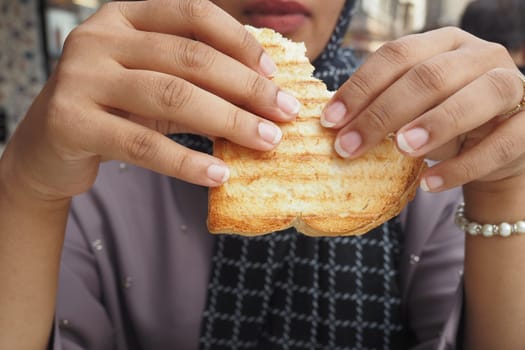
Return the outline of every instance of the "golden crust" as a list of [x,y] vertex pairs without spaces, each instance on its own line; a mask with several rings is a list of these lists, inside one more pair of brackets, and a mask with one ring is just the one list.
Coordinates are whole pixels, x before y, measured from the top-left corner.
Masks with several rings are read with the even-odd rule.
[[379,145],[358,159],[350,161],[340,158],[333,149],[336,132],[320,126],[319,120],[322,109],[332,95],[322,82],[312,77],[313,68],[306,57],[304,45],[291,42],[271,30],[249,28],[277,63],[279,70],[274,79],[278,85],[296,96],[303,105],[297,121],[280,125],[284,134],[281,143],[274,151],[265,152],[254,151],[221,139],[216,140],[213,154],[222,159],[230,166],[231,174],[229,181],[222,186],[209,190],[208,227],[211,233],[230,233],[251,236],[260,235],[292,227],[309,236],[334,236],[363,234],[398,214],[414,196],[419,183],[419,177],[426,164],[422,159],[409,158],[400,153],[392,139],[387,138]]

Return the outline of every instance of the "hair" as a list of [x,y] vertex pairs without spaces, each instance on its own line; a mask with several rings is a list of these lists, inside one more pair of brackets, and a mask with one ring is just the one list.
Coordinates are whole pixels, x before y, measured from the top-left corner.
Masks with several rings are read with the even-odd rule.
[[525,0],[475,0],[468,4],[464,12],[460,21],[460,27],[464,30],[482,39],[501,44],[511,51],[519,50],[525,46]]

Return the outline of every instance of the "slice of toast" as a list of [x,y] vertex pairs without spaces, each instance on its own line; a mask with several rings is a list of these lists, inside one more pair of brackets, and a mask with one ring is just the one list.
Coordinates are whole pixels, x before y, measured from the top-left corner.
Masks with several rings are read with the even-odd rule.
[[274,151],[264,152],[251,150],[222,139],[216,139],[214,146],[214,155],[224,160],[231,169],[230,181],[219,187],[209,189],[208,229],[213,233],[232,233],[251,236],[282,230],[293,226],[302,233],[313,236],[359,235],[365,233],[396,215],[413,197],[419,183],[418,178],[425,166],[423,160],[406,157],[398,151],[394,142],[390,137],[358,159],[345,161],[333,150],[336,131],[322,127],[319,122],[322,109],[332,96],[322,81],[311,77],[314,69],[305,55],[306,50],[304,44],[291,42],[272,30],[248,28],[263,45],[266,51],[276,62],[278,71],[274,78],[277,85],[295,95],[303,105],[295,122],[281,124],[283,135],[280,145]]

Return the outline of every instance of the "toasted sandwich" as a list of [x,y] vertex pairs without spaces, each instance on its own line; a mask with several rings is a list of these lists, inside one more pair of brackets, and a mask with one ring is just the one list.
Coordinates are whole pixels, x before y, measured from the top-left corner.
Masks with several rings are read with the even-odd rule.
[[265,152],[252,150],[223,139],[217,139],[214,144],[214,155],[224,160],[230,166],[231,174],[228,182],[209,191],[208,229],[213,233],[226,233],[253,236],[279,231],[294,226],[299,232],[313,236],[359,235],[367,232],[398,214],[414,196],[419,182],[418,178],[425,166],[424,160],[405,156],[399,152],[392,137],[385,138],[381,143],[358,159],[349,160],[341,158],[334,150],[334,143],[337,131],[320,126],[320,117],[322,110],[334,93],[328,91],[323,82],[313,77],[314,69],[307,58],[305,44],[292,42],[272,30],[247,27],[259,41],[278,66],[278,71],[273,79],[277,85],[297,97],[303,105],[295,122],[279,124],[284,135],[277,149]]

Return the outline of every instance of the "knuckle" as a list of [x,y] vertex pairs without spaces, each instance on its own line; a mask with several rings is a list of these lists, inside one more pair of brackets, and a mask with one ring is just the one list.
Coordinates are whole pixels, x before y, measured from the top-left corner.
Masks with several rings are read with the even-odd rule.
[[342,88],[345,94],[349,96],[354,96],[365,97],[369,96],[372,92],[372,88],[369,82],[374,80],[370,80],[366,73],[358,72],[352,76],[349,81],[348,84],[344,84]]
[[445,34],[445,36],[451,40],[452,47],[458,48],[474,40],[478,41],[482,40],[462,29],[454,26],[446,26],[436,30],[440,31]]
[[511,162],[518,157],[521,152],[522,147],[521,142],[513,138],[505,137],[501,136],[494,140],[494,145],[492,155],[493,161],[497,164],[502,165],[507,164]]
[[465,159],[462,161],[458,162],[454,168],[456,174],[464,180],[464,182],[469,182],[479,177],[480,171],[480,167],[474,160],[470,159]]
[[77,49],[80,54],[85,54],[85,47],[94,43],[101,44],[99,43],[107,42],[111,36],[111,32],[106,30],[104,27],[93,22],[87,22],[74,28],[67,36],[64,42],[63,49],[63,53],[70,52]]
[[86,23],[75,28],[69,33],[65,39],[63,46],[63,52],[67,52],[71,50],[76,47],[86,39],[91,37],[91,30],[89,30],[89,27]]
[[177,50],[176,49],[177,53],[176,57],[179,57],[180,64],[190,69],[195,70],[201,70],[206,69],[214,65],[215,55],[213,51],[205,45],[196,41],[190,40],[185,40]]
[[191,99],[192,91],[191,86],[187,84],[182,80],[178,78],[171,78],[169,79],[162,79],[158,84],[157,91],[158,89],[158,102],[162,109],[175,110],[175,111],[180,109],[187,105]]
[[225,131],[235,134],[235,131],[242,130],[243,121],[243,117],[241,109],[233,106],[227,114],[224,123],[225,123],[224,128]]
[[179,175],[183,174],[189,170],[191,161],[190,156],[190,152],[189,152],[185,149],[177,153],[176,160],[172,163],[174,167],[174,173]]
[[[129,22],[128,18],[130,18],[130,2],[125,0],[121,1],[113,1],[107,2],[104,4],[108,6],[108,12],[114,11],[112,12],[114,12],[121,17],[122,21],[120,23],[130,28],[133,28],[133,25]],[[112,16],[113,22],[114,20],[114,16]]]
[[495,94],[499,99],[503,101],[507,101],[510,96],[513,100],[517,93],[515,84],[515,80],[510,78],[508,74],[502,69],[493,69],[487,73],[487,77],[489,82],[492,86],[493,90]]
[[418,89],[423,89],[433,91],[441,91],[445,88],[447,80],[446,77],[447,76],[445,70],[438,64],[430,62],[426,62],[417,66],[413,69],[413,73],[412,78],[415,84]]
[[446,130],[461,130],[462,121],[467,111],[463,105],[457,101],[453,100],[450,100],[443,104],[441,108],[443,113],[446,117],[446,121],[449,126]]
[[261,76],[257,74],[253,74],[246,80],[246,87],[244,91],[248,92],[246,98],[253,99],[260,99],[264,94],[268,86],[266,79]]
[[243,28],[242,29],[239,39],[238,48],[239,46],[239,52],[244,52],[249,53],[250,61],[253,60],[253,63],[255,66],[262,55],[264,51],[263,47],[259,43],[252,34]]
[[448,34],[456,34],[461,33],[464,31],[459,28],[455,26],[448,25],[443,27],[440,29],[444,31]]
[[124,9],[126,5],[124,2],[120,1],[111,1],[102,4],[98,12],[103,15],[111,15],[116,12],[120,12]]
[[503,44],[492,42],[490,42],[487,44],[489,49],[495,57],[505,57],[509,55],[508,51],[505,46],[501,45]]
[[455,38],[463,37],[468,33],[458,27],[454,26],[447,25],[449,26],[445,26],[440,29],[441,30],[446,33],[448,37]]
[[213,8],[210,4],[210,2],[206,0],[179,0],[179,7],[180,11],[183,15],[191,20],[206,18],[210,16]]
[[153,130],[146,130],[138,132],[134,135],[129,138],[124,138],[122,146],[123,150],[129,157],[133,161],[141,162],[141,161],[154,158],[158,152],[158,147],[155,142],[156,134]]
[[247,30],[243,30],[240,39],[239,45],[240,49],[245,50],[257,49],[260,48],[258,51],[261,51],[258,53],[262,54],[262,49],[255,39],[252,34],[250,34]]
[[383,104],[375,103],[366,111],[366,120],[370,125],[370,130],[373,130],[381,132],[389,132],[389,129],[391,122],[388,110]]
[[411,48],[407,41],[400,39],[391,41],[383,45],[377,52],[380,56],[384,58],[387,62],[399,65],[403,65],[407,64],[410,60],[411,54]]
[[[109,1],[107,2],[103,2],[99,9],[91,18],[86,21],[86,23],[100,19],[102,19],[103,23],[107,24],[108,20],[119,25],[123,24],[128,27],[132,27],[126,19],[129,17],[130,5],[129,1]],[[123,20],[115,23],[115,18],[119,18]]]

